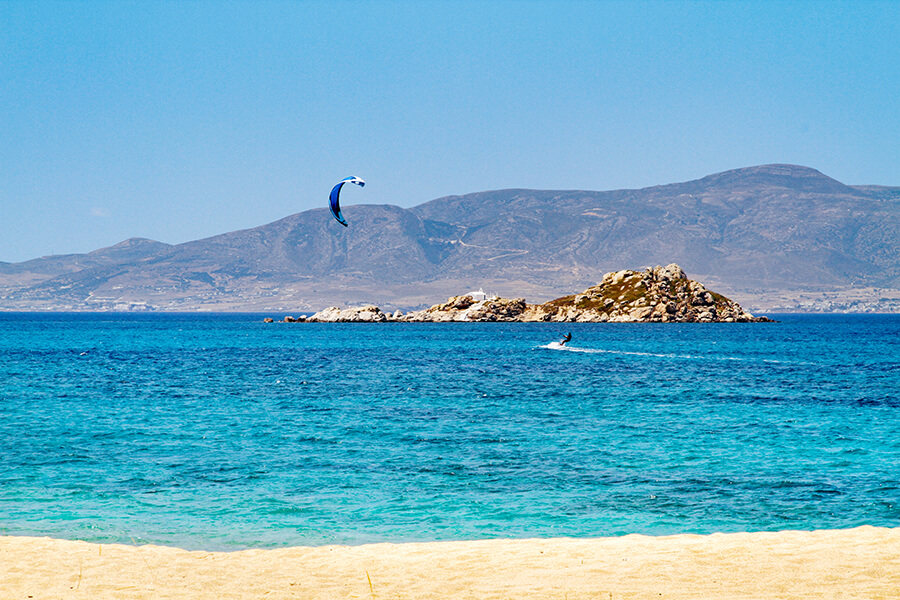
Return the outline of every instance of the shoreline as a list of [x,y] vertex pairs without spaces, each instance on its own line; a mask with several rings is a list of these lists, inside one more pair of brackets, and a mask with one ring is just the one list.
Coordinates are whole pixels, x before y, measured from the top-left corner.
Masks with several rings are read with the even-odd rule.
[[21,536],[0,536],[0,598],[181,598],[192,599],[235,598],[418,598],[526,599],[637,598],[698,599],[702,598],[779,599],[825,597],[880,599],[900,597],[900,528],[864,526],[851,529],[714,534],[706,535],[684,534],[656,537],[635,534],[619,537],[595,538],[499,539],[492,540],[255,549],[229,552],[188,551],[172,547],[104,544]]

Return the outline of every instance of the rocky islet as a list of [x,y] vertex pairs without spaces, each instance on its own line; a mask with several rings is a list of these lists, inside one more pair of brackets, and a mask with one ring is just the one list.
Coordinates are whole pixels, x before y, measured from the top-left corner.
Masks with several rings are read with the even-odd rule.
[[347,308],[329,307],[306,318],[284,317],[285,322],[604,322],[616,323],[653,322],[701,323],[724,322],[758,322],[771,321],[766,317],[757,317],[746,311],[737,303],[707,288],[700,282],[689,279],[682,268],[675,263],[642,270],[624,270],[607,273],[598,284],[579,293],[535,305],[529,304],[523,299],[494,298],[477,301],[470,295],[455,296],[442,303],[423,310],[407,312],[384,312],[374,305]]

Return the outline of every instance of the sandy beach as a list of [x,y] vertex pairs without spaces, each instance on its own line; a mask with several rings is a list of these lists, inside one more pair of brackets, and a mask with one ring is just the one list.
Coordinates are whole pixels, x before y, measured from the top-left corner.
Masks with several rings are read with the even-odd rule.
[[636,535],[615,538],[504,540],[310,547],[230,552],[187,551],[171,547],[112,545],[27,537],[0,537],[0,599],[84,598],[178,598],[182,599],[247,598],[470,598],[474,599],[691,598],[839,598],[892,599],[900,597],[900,528],[864,528],[806,532],[749,533],[652,537]]

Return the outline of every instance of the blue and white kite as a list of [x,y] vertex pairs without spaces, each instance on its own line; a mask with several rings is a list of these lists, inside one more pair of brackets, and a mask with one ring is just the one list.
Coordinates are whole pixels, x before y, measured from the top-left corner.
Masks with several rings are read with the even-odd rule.
[[344,179],[334,186],[330,194],[330,209],[332,214],[336,220],[346,227],[348,224],[342,215],[339,203],[339,197],[342,186],[346,183],[352,183],[360,186],[361,187],[365,186],[365,182],[358,177],[352,176]]

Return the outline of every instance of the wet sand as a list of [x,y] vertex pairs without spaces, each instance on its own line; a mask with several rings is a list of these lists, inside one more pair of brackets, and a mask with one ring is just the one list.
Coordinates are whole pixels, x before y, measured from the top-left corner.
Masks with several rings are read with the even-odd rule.
[[209,599],[235,598],[516,599],[788,599],[833,598],[900,599],[900,528],[865,528],[807,532],[749,533],[652,537],[633,535],[618,538],[505,540],[311,547],[231,552],[187,551],[171,547],[111,545],[27,537],[0,537],[0,597],[4,599],[84,598]]

